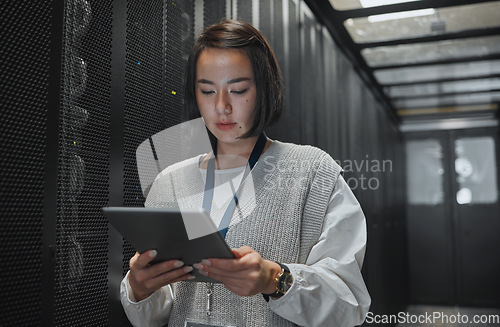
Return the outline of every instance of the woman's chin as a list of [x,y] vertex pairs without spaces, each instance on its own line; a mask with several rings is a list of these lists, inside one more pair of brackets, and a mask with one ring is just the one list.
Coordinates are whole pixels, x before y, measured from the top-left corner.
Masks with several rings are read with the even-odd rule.
[[212,134],[216,137],[219,142],[229,143],[233,143],[239,141],[238,137],[239,137],[243,134],[237,133],[240,131],[233,129],[235,128],[231,129],[224,130],[216,127],[212,129],[210,129],[210,130]]
[[227,135],[222,135],[218,134],[220,135],[215,135],[219,143],[220,142],[228,144],[233,144],[238,142],[240,140],[236,137],[238,136],[233,135],[225,134]]

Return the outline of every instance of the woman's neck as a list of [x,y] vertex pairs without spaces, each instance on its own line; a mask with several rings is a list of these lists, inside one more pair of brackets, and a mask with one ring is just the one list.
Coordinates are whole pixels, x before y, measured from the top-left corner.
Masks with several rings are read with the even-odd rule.
[[237,142],[231,143],[227,143],[219,141],[217,143],[217,156],[239,156],[244,157],[248,160],[258,139],[258,137],[250,137],[252,138],[241,139]]
[[[245,144],[241,143],[235,144],[230,144],[218,142],[217,147],[217,152],[216,169],[229,169],[234,168],[241,167],[246,165],[257,141],[258,137],[247,139],[242,140]],[[200,164],[200,168],[206,169],[209,156],[206,156],[204,160]],[[267,139],[263,152],[264,153],[273,141],[269,139]]]
[[233,143],[226,143],[218,141],[217,146],[217,154],[216,169],[227,169],[245,166],[249,158],[258,139],[258,137],[250,137],[252,138],[241,139],[237,142]]

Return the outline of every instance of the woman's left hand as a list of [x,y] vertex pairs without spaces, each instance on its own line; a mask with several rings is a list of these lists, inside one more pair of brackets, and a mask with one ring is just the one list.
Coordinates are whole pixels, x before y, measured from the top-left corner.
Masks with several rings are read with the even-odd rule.
[[259,253],[247,246],[232,250],[237,259],[219,259],[213,258],[205,260],[198,264],[192,265],[203,274],[212,278],[220,281],[231,291],[240,296],[251,296],[260,293],[269,294],[275,292],[276,288],[275,278],[281,270],[281,267],[275,262],[263,259]]

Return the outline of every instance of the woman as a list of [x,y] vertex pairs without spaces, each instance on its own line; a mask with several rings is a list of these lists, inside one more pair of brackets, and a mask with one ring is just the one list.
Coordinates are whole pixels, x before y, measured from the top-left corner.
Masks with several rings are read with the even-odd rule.
[[[243,326],[352,326],[362,324],[371,301],[360,273],[366,245],[366,229],[364,216],[358,203],[342,177],[340,168],[328,154],[314,147],[284,143],[267,138],[263,131],[278,120],[283,106],[281,74],[273,52],[260,32],[248,24],[238,21],[224,21],[207,28],[197,41],[188,62],[185,93],[187,110],[202,117],[213,139],[214,151],[171,166],[158,176],[148,195],[146,206],[205,208],[225,235],[227,243],[233,248],[236,259],[208,259],[191,267],[176,259],[150,266],[149,262],[157,255],[154,250],[135,255],[130,261],[130,270],[121,285],[122,304],[131,322],[138,326]],[[184,282],[192,277],[193,268],[222,283],[218,284]],[[231,200],[236,189],[237,201]]]

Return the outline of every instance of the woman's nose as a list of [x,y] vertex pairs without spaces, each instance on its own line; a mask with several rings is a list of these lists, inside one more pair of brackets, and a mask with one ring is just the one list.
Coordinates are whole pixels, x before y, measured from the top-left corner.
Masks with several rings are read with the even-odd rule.
[[220,92],[217,94],[216,109],[219,114],[229,114],[232,112],[232,108],[227,95],[225,92]]

